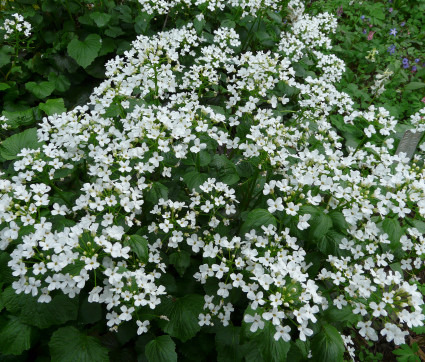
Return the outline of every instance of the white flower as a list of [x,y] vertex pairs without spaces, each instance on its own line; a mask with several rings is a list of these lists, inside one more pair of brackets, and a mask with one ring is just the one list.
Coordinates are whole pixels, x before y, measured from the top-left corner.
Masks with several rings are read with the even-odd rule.
[[297,225],[298,229],[303,230],[307,229],[310,226],[307,221],[310,220],[311,216],[310,214],[306,214],[304,215],[300,215],[299,217],[299,221]]
[[285,342],[289,342],[291,339],[289,333],[291,330],[292,329],[288,326],[284,326],[278,325],[276,327],[276,333],[274,334],[274,338],[277,342],[281,337]]
[[270,213],[274,213],[276,211],[283,211],[284,209],[281,196],[280,198],[279,196],[276,200],[270,199],[267,200],[268,208],[268,210]]
[[250,326],[250,331],[254,333],[256,332],[258,328],[261,329],[263,329],[265,324],[260,315],[256,313],[255,314],[254,316],[253,316],[249,314],[246,314],[244,318],[244,321],[248,323],[252,323],[251,328]]
[[140,335],[147,332],[148,331],[148,327],[150,324],[151,323],[147,320],[142,322],[139,320],[136,321],[138,327],[137,332],[138,335]]

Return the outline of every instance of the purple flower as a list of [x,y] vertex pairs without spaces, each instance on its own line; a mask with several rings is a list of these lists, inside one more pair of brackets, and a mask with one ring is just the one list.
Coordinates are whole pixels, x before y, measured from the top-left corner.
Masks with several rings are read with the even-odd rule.
[[402,63],[404,64],[408,64],[409,62],[408,58],[403,58]]
[[415,60],[415,63],[419,63],[420,61],[419,57],[418,59],[417,57]]
[[364,20],[365,18],[365,16],[363,14],[360,18],[362,19],[360,20]]
[[416,66],[412,66],[412,72],[416,72],[417,71],[417,67]]
[[402,28],[405,24],[404,20],[400,25],[401,25]]
[[397,33],[397,32],[396,28],[392,28],[394,29],[390,29],[390,35],[394,35],[395,38]]
[[363,29],[363,34],[366,34],[367,32],[367,30],[365,29]]
[[405,69],[409,68],[409,64],[403,64],[403,68]]
[[391,14],[393,12],[393,8],[389,8],[388,10]]
[[394,54],[395,53],[395,49],[396,49],[395,45],[390,45],[392,46],[388,47],[388,50],[387,50],[390,54]]

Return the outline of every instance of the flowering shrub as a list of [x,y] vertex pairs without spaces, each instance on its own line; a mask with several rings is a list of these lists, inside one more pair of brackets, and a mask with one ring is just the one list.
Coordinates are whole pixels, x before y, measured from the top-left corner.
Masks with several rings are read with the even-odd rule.
[[[89,305],[99,303],[106,309],[106,324],[112,332],[129,325],[139,335],[147,334],[141,349],[149,361],[173,361],[188,348],[186,341],[201,341],[200,335],[215,334],[217,359],[275,361],[312,359],[323,362],[355,358],[355,345],[362,340],[402,345],[410,331],[424,326],[423,292],[418,289],[417,276],[424,268],[425,240],[425,183],[421,148],[411,163],[404,153],[395,154],[397,120],[384,108],[371,105],[365,110],[356,109],[350,95],[335,89],[345,69],[344,62],[333,54],[329,34],[336,30],[336,18],[328,13],[307,15],[301,0],[256,2],[160,2],[140,1],[142,11],[164,16],[164,30],[151,36],[139,35],[129,50],[106,63],[106,80],[94,89],[87,104],[66,112],[45,117],[39,126],[9,137],[1,144],[0,155],[11,164],[0,176],[0,249],[6,251],[14,282],[2,292],[3,303],[10,308],[18,296],[32,295],[39,303],[54,304],[65,294],[72,300],[87,292]],[[57,329],[48,344],[54,360],[66,359],[67,341],[82,338],[73,326]],[[106,361],[108,352],[91,337],[84,336],[85,350]],[[409,127],[415,132],[425,132],[424,108],[410,118]],[[19,321],[10,318],[0,335],[4,339]],[[59,323],[36,320],[38,328],[73,320],[67,313]],[[169,17],[180,20],[170,30],[165,30]],[[360,135],[360,141],[347,137],[346,133]],[[20,351],[30,348],[29,341]]]

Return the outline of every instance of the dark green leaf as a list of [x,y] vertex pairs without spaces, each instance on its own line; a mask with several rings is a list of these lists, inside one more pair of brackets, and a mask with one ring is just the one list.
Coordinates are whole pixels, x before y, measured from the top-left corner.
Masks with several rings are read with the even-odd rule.
[[170,264],[174,265],[175,268],[181,277],[183,276],[186,270],[190,265],[190,255],[187,251],[182,250],[171,254],[169,260]]
[[166,298],[161,304],[159,308],[161,314],[165,314],[169,319],[169,321],[161,328],[171,336],[175,337],[184,342],[194,337],[200,329],[198,315],[203,312],[204,298],[200,295],[190,294],[178,299],[172,298]]
[[10,88],[10,87],[11,86],[6,83],[0,83],[0,91],[3,91]]
[[111,15],[106,13],[95,12],[91,12],[93,13],[90,13],[90,18],[95,22],[98,27],[103,27],[108,24],[108,23],[111,19]]
[[231,185],[235,183],[240,179],[235,166],[233,162],[229,160],[226,156],[222,155],[215,155],[210,165],[212,167],[216,169],[217,171],[219,181]]
[[25,148],[30,149],[36,149],[41,145],[38,141],[37,133],[36,128],[32,128],[26,130],[22,132],[11,136],[3,141],[0,145],[0,154],[4,159],[9,160],[13,160],[18,158],[18,154]]
[[152,188],[148,191],[145,199],[153,204],[156,204],[161,197],[162,199],[167,200],[168,198],[168,188],[161,183],[159,182],[154,182]]
[[151,341],[146,345],[145,350],[146,356],[149,362],[177,362],[177,354],[175,350],[175,344],[171,338],[171,337],[167,335],[162,336],[158,337]]
[[29,326],[21,322],[18,317],[10,315],[7,323],[0,326],[0,353],[6,355],[20,355],[24,351],[29,349],[31,344],[31,338],[32,328]]
[[54,332],[50,340],[49,345],[52,362],[77,362],[75,361],[84,362],[103,362],[109,361],[108,354],[108,350],[102,346],[98,339],[88,336],[71,326],[61,328]]
[[411,82],[403,89],[406,91],[416,90],[425,87],[425,83],[421,82]]
[[45,102],[47,103],[41,103],[39,104],[39,108],[43,111],[49,116],[55,114],[61,114],[66,111],[65,104],[64,106],[64,101],[61,97],[57,99],[50,99]]
[[219,328],[216,334],[215,339],[215,343],[217,351],[218,358],[216,359],[220,362],[236,362],[241,361],[243,357],[242,350],[240,343],[240,339],[241,327],[235,327],[230,325],[230,326]]
[[208,178],[208,174],[203,174],[197,171],[191,171],[184,174],[183,179],[190,191],[194,189],[199,192],[200,191],[199,186],[203,184]]
[[332,226],[332,219],[329,215],[322,212],[321,213],[313,217],[309,222],[310,226],[308,230],[309,230],[309,234],[310,238],[317,240],[325,236],[325,235],[329,230]]
[[124,243],[125,246],[130,246],[131,250],[136,254],[139,260],[145,263],[147,263],[149,256],[148,244],[148,240],[147,239],[139,235],[131,235]]
[[247,217],[241,228],[240,233],[242,237],[247,233],[248,233],[252,230],[261,231],[261,226],[267,226],[271,224],[275,226],[277,225],[275,217],[266,210],[264,209],[254,209],[248,213]]
[[345,350],[344,343],[340,334],[336,328],[328,324],[324,324],[319,333],[312,339],[311,346],[313,358],[315,361],[322,362],[337,362],[342,361],[344,352]]
[[86,37],[84,41],[80,41],[74,38],[69,44],[67,48],[68,53],[78,64],[84,68],[88,67],[94,60],[97,56],[102,45],[101,39],[98,34],[91,34]]
[[53,92],[55,88],[54,83],[46,81],[38,83],[33,82],[29,82],[25,84],[25,88],[38,98],[43,99],[49,96]]

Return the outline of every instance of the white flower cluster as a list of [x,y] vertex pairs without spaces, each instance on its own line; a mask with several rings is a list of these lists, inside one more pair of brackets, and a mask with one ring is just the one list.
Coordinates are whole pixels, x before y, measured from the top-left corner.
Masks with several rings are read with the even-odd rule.
[[214,11],[219,10],[223,11],[226,6],[231,7],[238,7],[242,9],[241,17],[244,17],[250,14],[255,16],[259,10],[266,9],[270,9],[274,11],[281,11],[285,2],[273,0],[163,0],[159,1],[155,0],[138,0],[142,7],[142,11],[151,14],[155,13],[160,14],[167,14],[172,10],[177,12],[181,7],[183,11],[189,7],[195,7],[213,12]]
[[5,130],[7,130],[11,128],[10,123],[9,125],[7,117],[3,116],[0,116],[0,129]]
[[[306,339],[314,332],[310,327],[329,304],[348,309],[359,317],[359,334],[374,341],[379,334],[399,345],[410,327],[423,325],[423,300],[409,274],[424,268],[425,239],[415,226],[407,227],[409,214],[418,220],[425,217],[425,171],[391,150],[397,121],[383,108],[370,107],[367,111],[354,110],[351,98],[334,87],[344,71],[344,62],[329,53],[331,46],[328,34],[336,28],[336,19],[327,13],[310,18],[299,0],[289,2],[291,24],[281,35],[275,51],[239,52],[240,40],[236,30],[221,26],[209,38],[197,34],[192,24],[149,37],[139,36],[125,54],[106,63],[107,80],[94,90],[87,105],[62,114],[44,118],[37,135],[44,144],[37,150],[24,149],[13,167],[17,175],[8,179],[0,174],[0,248],[4,250],[16,243],[9,264],[18,280],[12,285],[18,291],[38,296],[40,302],[48,302],[52,291],[59,290],[73,298],[83,287],[91,287],[90,301],[106,304],[109,328],[132,319],[140,307],[156,308],[167,291],[161,278],[167,271],[164,254],[184,250],[203,259],[194,277],[201,284],[216,280],[216,294],[205,293],[205,311],[199,317],[201,326],[219,321],[227,326],[234,308],[228,298],[233,288],[241,290],[250,302],[250,311],[243,316],[253,332],[270,322],[275,327],[275,340]],[[250,194],[265,197],[263,206],[280,221],[242,234],[236,229],[247,206],[258,207],[239,190],[242,186],[237,179],[221,179],[222,173],[233,169],[243,161],[256,165]],[[370,125],[361,131],[367,142],[356,148],[343,148],[343,140],[329,118],[337,114],[348,126],[363,118]],[[330,255],[319,273],[306,260],[310,239],[296,233],[311,231],[314,239],[318,221],[324,219],[319,229],[332,229],[316,243]],[[80,189],[76,198],[70,198],[60,190],[74,169],[83,170]],[[207,2],[214,9],[238,5],[248,12],[262,5],[278,10],[278,2]],[[146,252],[137,254],[131,246],[136,234],[146,242]],[[160,14],[172,2],[142,2]],[[423,131],[422,111],[411,118],[412,125]],[[306,78],[298,73],[303,60],[312,65]],[[146,331],[150,322],[137,320],[138,334]],[[213,165],[218,174],[214,179],[201,170]],[[403,273],[391,270],[394,260],[400,261]],[[222,108],[207,100],[222,95]],[[385,232],[388,228],[401,231],[397,239]],[[386,139],[380,146],[371,141],[374,136]]]
[[17,13],[13,14],[12,15],[13,19],[5,19],[4,23],[3,24],[0,28],[0,29],[5,31],[4,38],[6,40],[11,38],[13,33],[17,34],[22,33],[25,37],[29,37],[31,34],[31,30],[32,28],[30,23],[26,21],[25,20],[23,16]]
[[373,95],[381,95],[385,90],[385,84],[389,79],[393,73],[393,72],[386,69],[385,71],[375,76],[375,82],[373,86],[372,84],[371,90]]

